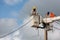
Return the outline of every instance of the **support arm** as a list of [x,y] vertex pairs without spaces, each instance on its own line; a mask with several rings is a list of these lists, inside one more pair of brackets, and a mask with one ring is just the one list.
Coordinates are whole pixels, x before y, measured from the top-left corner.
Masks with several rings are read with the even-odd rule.
[[45,18],[42,20],[46,23],[49,23],[60,20],[60,16],[56,16],[58,17],[49,18]]

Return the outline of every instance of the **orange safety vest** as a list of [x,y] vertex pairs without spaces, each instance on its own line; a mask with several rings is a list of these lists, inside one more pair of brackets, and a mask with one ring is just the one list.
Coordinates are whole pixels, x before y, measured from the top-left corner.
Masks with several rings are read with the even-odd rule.
[[55,17],[55,15],[52,11],[49,15],[50,15],[50,19],[51,18]]

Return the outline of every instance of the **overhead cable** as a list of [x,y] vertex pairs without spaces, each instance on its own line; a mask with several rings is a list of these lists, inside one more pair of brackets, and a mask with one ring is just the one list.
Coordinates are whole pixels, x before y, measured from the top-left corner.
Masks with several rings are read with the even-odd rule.
[[7,36],[11,34],[20,29],[24,27],[29,23],[31,22],[32,18],[28,21],[28,22],[19,27],[13,31],[1,37],[2,38]]

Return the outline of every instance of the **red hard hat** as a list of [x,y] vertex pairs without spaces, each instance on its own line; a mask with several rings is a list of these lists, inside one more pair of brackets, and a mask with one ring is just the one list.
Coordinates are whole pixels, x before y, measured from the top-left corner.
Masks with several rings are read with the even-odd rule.
[[50,12],[50,16],[51,18],[55,17],[55,14],[52,12]]

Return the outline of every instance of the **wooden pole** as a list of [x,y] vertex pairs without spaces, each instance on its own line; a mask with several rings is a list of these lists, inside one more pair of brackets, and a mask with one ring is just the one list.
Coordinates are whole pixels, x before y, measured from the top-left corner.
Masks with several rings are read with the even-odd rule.
[[44,29],[44,40],[48,40],[48,33],[46,29]]

